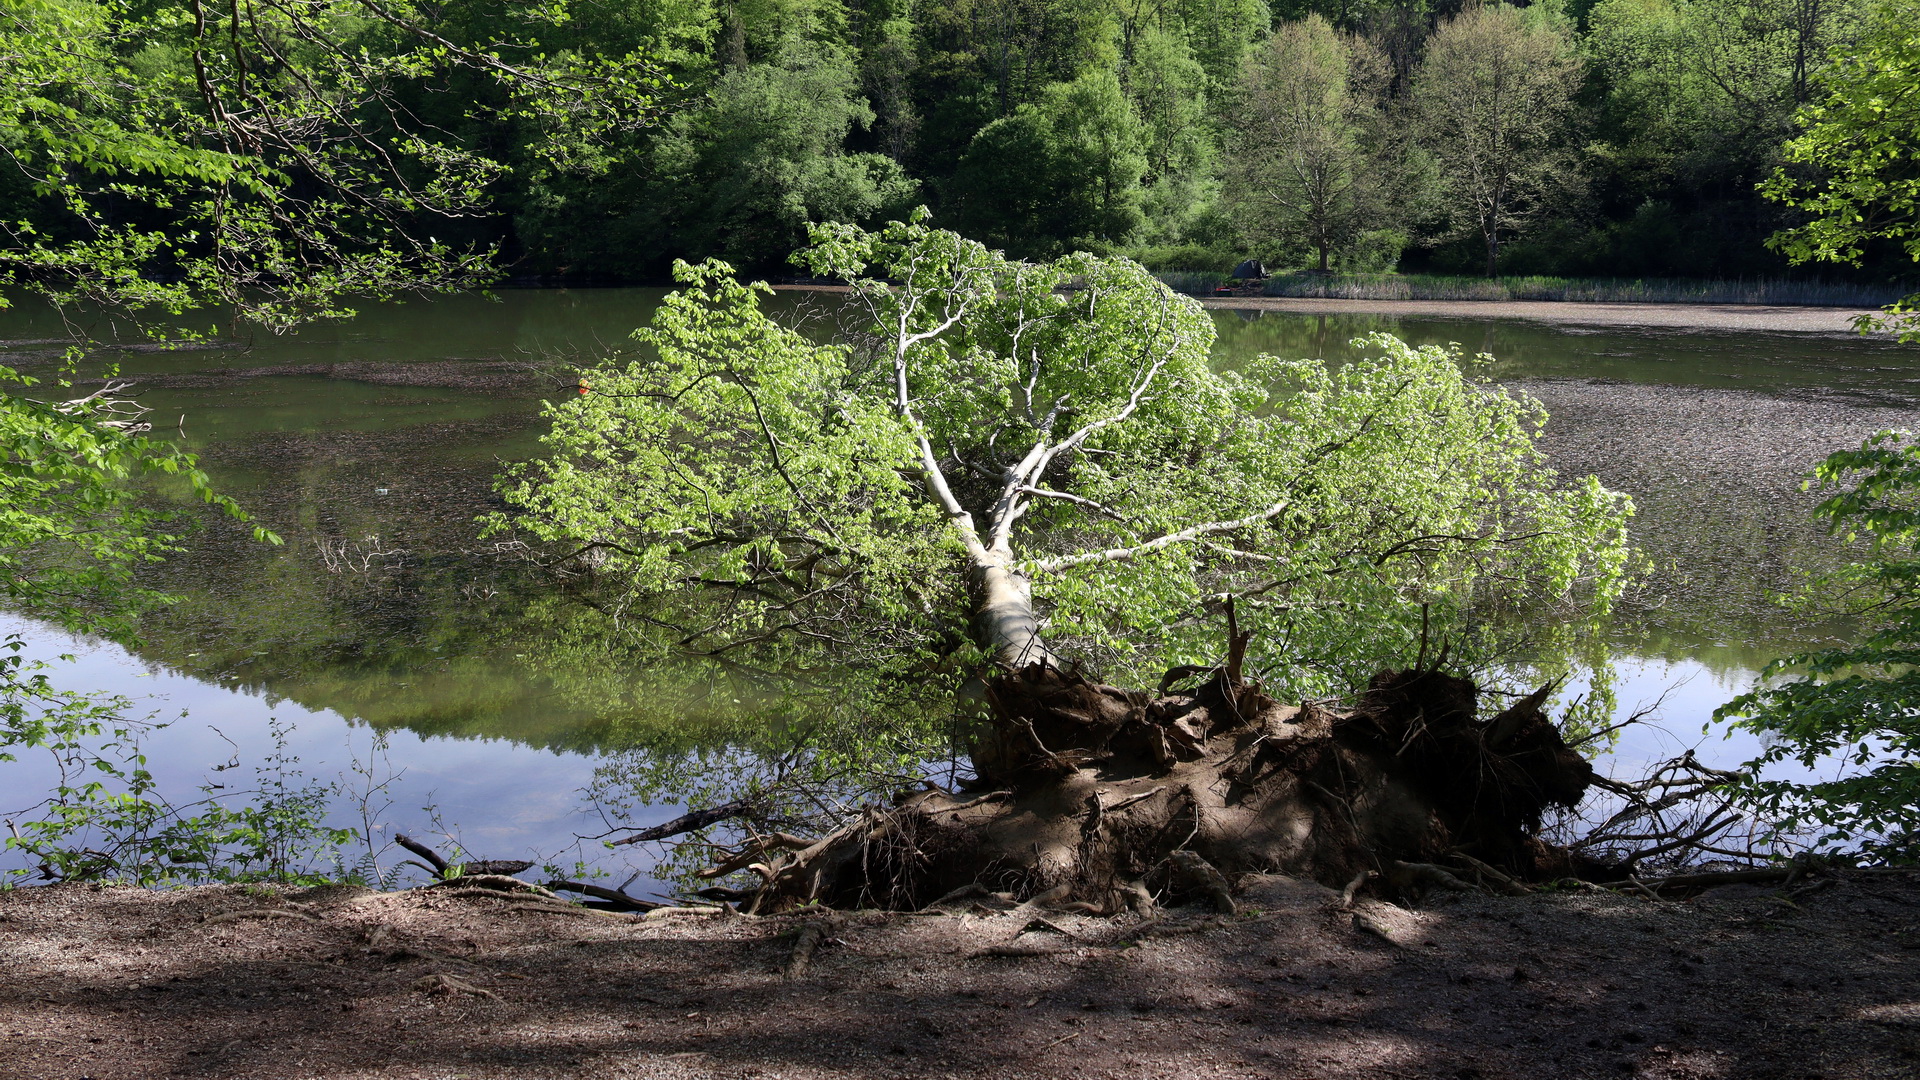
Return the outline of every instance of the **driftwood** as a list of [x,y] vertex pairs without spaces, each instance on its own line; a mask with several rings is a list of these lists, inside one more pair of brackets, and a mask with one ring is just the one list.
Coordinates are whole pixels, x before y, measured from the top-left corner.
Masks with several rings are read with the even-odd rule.
[[[460,877],[507,876],[519,873],[531,868],[535,864],[526,860],[471,860],[457,865],[451,863],[429,846],[403,834],[395,834],[395,843],[424,860],[425,864],[419,864],[440,879],[449,880]],[[459,871],[450,875],[449,871]]]
[[581,894],[602,902],[615,910],[631,912],[648,912],[672,905],[635,898],[622,891],[592,884],[567,880],[557,880],[546,883],[546,888],[555,892],[571,892]]
[[835,919],[827,918],[808,921],[796,933],[793,946],[784,970],[784,977],[791,982],[805,977],[810,967],[814,954],[822,943],[829,939],[840,923]]
[[499,875],[465,875],[449,878],[422,886],[417,891],[466,889],[492,891],[510,894],[531,894],[554,900],[562,900],[555,893],[544,887],[516,878]]

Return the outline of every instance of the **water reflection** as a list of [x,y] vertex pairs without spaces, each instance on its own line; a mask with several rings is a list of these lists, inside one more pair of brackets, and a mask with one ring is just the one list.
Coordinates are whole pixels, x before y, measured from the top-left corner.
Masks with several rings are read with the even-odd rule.
[[[203,729],[213,724],[247,751],[263,750],[267,715],[296,721],[297,750],[318,776],[340,771],[351,739],[388,732],[391,760],[406,771],[391,823],[405,831],[432,832],[419,807],[432,803],[488,857],[565,854],[583,830],[578,799],[602,751],[661,739],[662,691],[674,673],[638,669],[609,644],[598,616],[554,594],[518,553],[477,541],[474,519],[492,507],[491,478],[499,463],[535,452],[540,399],[565,391],[564,361],[621,349],[661,295],[653,289],[506,293],[498,304],[473,297],[372,309],[353,322],[219,348],[126,354],[123,362],[160,418],[172,417],[221,487],[239,497],[289,542],[278,550],[257,545],[228,523],[210,522],[191,542],[192,554],[156,569],[151,583],[185,599],[148,623],[138,658],[106,645],[85,648],[68,684],[140,696],[190,716],[151,745],[162,783],[197,784],[208,762],[232,753]],[[1672,737],[1635,733],[1615,752],[1622,762],[1668,756],[1773,655],[1837,631],[1788,620],[1766,597],[1802,570],[1836,557],[1836,548],[1808,523],[1794,476],[1819,455],[1878,427],[1913,423],[1915,351],[1884,343],[1810,336],[1573,330],[1534,323],[1215,311],[1221,365],[1262,352],[1340,359],[1354,336],[1385,329],[1419,343],[1457,342],[1498,357],[1488,373],[1539,395],[1555,413],[1546,448],[1570,472],[1595,472],[1639,501],[1636,532],[1657,568],[1612,637],[1624,710],[1684,682],[1666,705]],[[0,317],[0,364],[45,370],[58,358],[43,317],[15,310]],[[730,738],[730,695],[675,694],[678,738]],[[0,790],[30,790],[36,781],[25,765],[0,765]],[[72,646],[29,626],[34,649],[50,654]],[[1719,761],[1743,759],[1748,747],[1714,743]],[[797,315],[806,298],[781,294]]]

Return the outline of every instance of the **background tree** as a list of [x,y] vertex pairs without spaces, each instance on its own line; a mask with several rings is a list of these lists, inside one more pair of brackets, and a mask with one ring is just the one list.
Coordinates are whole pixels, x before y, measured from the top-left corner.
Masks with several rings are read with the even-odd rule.
[[1140,224],[1140,181],[1147,168],[1139,118],[1113,74],[1099,72],[1049,87],[1038,103],[1021,106],[1015,113],[980,130],[960,162],[949,189],[953,215],[968,231],[1017,254],[1053,254],[1064,246],[1125,241]]
[[1438,165],[1443,189],[1440,194],[1454,229],[1477,233],[1485,249],[1485,274],[1497,274],[1501,243],[1521,231],[1580,178],[1566,147],[1580,68],[1565,31],[1549,17],[1496,4],[1469,10],[1442,25],[1435,33],[1412,81],[1412,108],[1420,142]]
[[1247,65],[1229,120],[1233,133],[1225,189],[1244,233],[1261,244],[1274,242],[1312,250],[1319,270],[1328,271],[1334,251],[1351,243],[1366,226],[1381,225],[1386,181],[1377,174],[1387,159],[1374,148],[1380,139],[1381,97],[1385,87],[1385,62],[1364,42],[1339,34],[1324,18],[1314,15],[1279,28]]
[[[1915,30],[1909,5],[1890,3],[1881,8],[1859,47],[1839,55],[1818,80],[1826,95],[1798,115],[1804,131],[1786,145],[1786,159],[1807,172],[1778,171],[1762,188],[1766,195],[1806,215],[1808,220],[1773,240],[1795,262],[1821,261],[1860,264],[1870,247],[1878,243],[1895,248],[1910,260],[1920,262],[1920,114],[1920,30]],[[1893,329],[1906,340],[1920,340],[1920,298],[1918,294],[1890,307],[1884,319],[1863,321],[1861,329]]]
[[907,209],[918,187],[892,158],[881,154],[844,152],[850,130],[871,126],[875,114],[857,94],[858,78],[851,61],[830,48],[794,41],[779,61],[730,72],[718,78],[705,105],[673,117],[655,145],[649,179],[633,212],[638,227],[653,234],[639,239],[664,250],[699,250],[750,263],[764,263],[785,255],[804,241],[807,223],[822,220],[863,222]]

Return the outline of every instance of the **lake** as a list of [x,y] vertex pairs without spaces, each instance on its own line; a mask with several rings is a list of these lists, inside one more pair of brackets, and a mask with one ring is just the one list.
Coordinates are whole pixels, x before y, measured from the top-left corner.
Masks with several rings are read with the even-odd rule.
[[[389,830],[456,842],[474,857],[600,862],[618,880],[650,863],[648,853],[607,854],[592,837],[609,829],[581,800],[605,747],[625,742],[637,674],[564,646],[581,633],[580,618],[530,586],[524,561],[475,538],[498,464],[537,452],[539,401],[571,392],[570,364],[623,350],[662,294],[657,290],[510,291],[370,309],[354,320],[288,336],[183,350],[131,350],[116,356],[157,423],[199,453],[216,482],[287,540],[275,550],[217,523],[192,539],[192,552],[157,570],[152,582],[184,599],[149,625],[139,651],[71,639],[15,617],[0,623],[44,658],[66,653],[60,684],[118,692],[173,721],[147,747],[162,790],[181,792],[237,774],[216,767],[258,761],[272,749],[271,717],[306,773],[359,788]],[[1877,341],[1826,335],[1600,329],[1478,318],[1463,304],[1461,318],[1423,319],[1216,310],[1219,364],[1260,353],[1340,358],[1355,335],[1387,330],[1417,343],[1454,342],[1493,356],[1489,376],[1539,397],[1555,416],[1544,444],[1558,466],[1630,492],[1640,507],[1635,534],[1656,567],[1604,642],[1617,659],[1623,711],[1666,694],[1663,727],[1633,732],[1608,764],[1623,773],[1697,743],[1712,708],[1746,687],[1767,659],[1835,632],[1789,619],[1768,600],[1801,569],[1834,558],[1834,545],[1809,524],[1797,477],[1819,457],[1881,427],[1911,426],[1920,415],[1920,351]],[[0,364],[48,375],[58,362],[60,326],[30,312],[0,315]],[[24,806],[45,778],[32,760],[0,766],[0,812]],[[1754,746],[1713,735],[1702,756],[1736,763]],[[796,319],[825,299],[781,294]],[[633,825],[666,819],[675,811],[657,806],[636,812]]]

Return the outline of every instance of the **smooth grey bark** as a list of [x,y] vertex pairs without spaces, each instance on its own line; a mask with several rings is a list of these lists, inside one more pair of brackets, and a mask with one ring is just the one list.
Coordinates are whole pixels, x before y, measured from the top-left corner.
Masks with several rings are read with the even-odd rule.
[[1061,662],[1046,646],[1040,635],[1040,620],[1033,606],[1030,580],[1011,566],[1011,557],[997,558],[990,555],[987,560],[976,560],[970,568],[970,581],[974,594],[974,636],[977,644],[992,651],[1000,663],[1015,671],[1035,662],[1057,667]]

